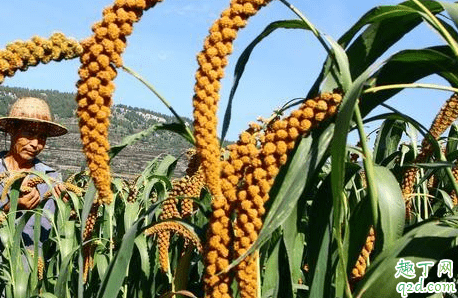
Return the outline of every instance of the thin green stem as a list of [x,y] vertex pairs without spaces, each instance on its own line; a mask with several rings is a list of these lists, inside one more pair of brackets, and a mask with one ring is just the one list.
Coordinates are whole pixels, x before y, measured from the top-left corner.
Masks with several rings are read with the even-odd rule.
[[431,89],[447,91],[458,92],[458,88],[433,84],[421,83],[413,83],[411,84],[396,84],[380,86],[372,87],[364,90],[362,94],[374,93],[385,90],[395,89],[414,88],[420,88]]
[[303,22],[307,24],[307,25],[315,36],[317,37],[319,41],[328,53],[330,56],[332,53],[331,49],[328,46],[326,42],[321,35],[321,34],[305,16],[295,7],[287,1],[285,0],[280,0],[280,2],[281,2],[291,9]]
[[191,139],[195,144],[195,140],[193,134],[182,118],[181,118],[168,101],[156,90],[152,84],[148,82],[142,77],[137,73],[130,68],[124,65],[123,64],[122,69],[136,78],[155,94],[161,101],[171,112],[179,122],[181,124],[184,126]]
[[[110,263],[113,259],[113,237],[113,224],[114,212],[114,208],[109,208],[111,209],[109,212],[109,242],[108,240],[109,246],[109,257]],[[110,211],[112,210],[113,212]]]
[[[341,235],[339,235],[339,238],[337,239],[339,256],[341,261],[340,263],[341,265],[341,269],[342,273],[345,278],[345,284],[344,288],[345,292],[345,297],[351,298],[353,297],[351,291],[347,274],[346,273],[346,265],[343,260],[344,260],[344,256],[343,252],[344,250],[343,245],[341,239]],[[337,234],[342,234],[340,232]]]
[[360,138],[361,146],[363,153],[363,164],[366,172],[366,176],[369,196],[371,201],[371,208],[374,226],[378,221],[377,196],[377,192],[374,183],[375,179],[375,175],[374,171],[372,158],[370,150],[368,146],[367,142],[360,110],[358,104],[355,105],[354,115],[357,126],[358,131]]
[[[423,194],[422,198],[423,208],[423,215],[425,219],[429,218],[428,206],[428,202],[429,200],[427,196],[428,191],[427,190],[427,181],[425,180],[422,184],[422,190],[423,188],[422,194]],[[420,173],[423,178],[425,174],[424,172],[424,169],[420,169]]]
[[[452,169],[449,167],[445,167],[446,173],[452,184],[452,186],[456,194],[458,194],[458,184],[452,172]],[[441,151],[440,156],[440,160],[443,161],[447,161],[447,160],[444,154]]]
[[416,4],[420,7],[420,8],[430,19],[425,18],[426,21],[431,23],[432,26],[437,28],[437,29],[447,42],[457,58],[458,56],[458,45],[451,35],[450,34],[446,29],[430,10],[427,9],[420,1],[416,0],[411,0]]
[[[341,263],[341,267],[342,273],[345,278],[345,284],[344,288],[345,292],[345,297],[352,298],[352,295],[349,281],[348,276],[346,271],[347,265],[347,260],[344,255],[344,247],[343,243],[348,241],[348,239],[342,239],[342,229],[340,229],[339,232],[340,234],[337,242],[340,247],[339,250],[340,257],[342,261],[339,263]],[[343,212],[344,215],[349,214],[348,205],[348,201],[345,195],[344,196],[344,200],[342,200]],[[348,221],[346,221],[345,224],[344,229],[345,237],[348,238]]]

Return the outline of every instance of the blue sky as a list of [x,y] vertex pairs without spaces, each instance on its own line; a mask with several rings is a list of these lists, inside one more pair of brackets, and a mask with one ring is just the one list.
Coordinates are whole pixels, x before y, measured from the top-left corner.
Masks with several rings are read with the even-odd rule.
[[[172,105],[180,115],[192,117],[191,99],[193,94],[194,74],[197,67],[195,56],[200,51],[209,27],[230,1],[223,0],[166,0],[144,13],[140,22],[135,25],[133,34],[129,37],[124,59],[125,64],[147,79]],[[311,33],[297,30],[283,30],[274,33],[256,48],[248,64],[234,101],[232,120],[228,138],[232,140],[236,139],[239,132],[246,128],[248,122],[253,121],[259,116],[268,117],[274,109],[290,99],[305,96],[318,74],[325,57],[325,52]],[[34,35],[47,37],[57,30],[80,41],[91,34],[90,26],[100,19],[103,7],[110,5],[112,1],[100,0],[48,0],[44,1],[28,0],[10,1],[1,1],[0,24],[3,29],[0,38],[0,47],[17,39],[27,40]],[[397,1],[354,0],[346,1],[331,0],[327,1],[289,0],[292,4],[302,11],[318,29],[336,39],[371,8],[377,5],[396,4]],[[51,89],[74,93],[79,62],[74,60],[37,66],[5,80],[4,85],[39,89]],[[248,26],[240,32],[224,79],[219,114],[222,119],[232,81],[233,67],[242,50],[272,21],[297,18],[281,1],[273,1],[250,20]],[[389,102],[428,126],[444,101],[451,94],[440,91],[409,90]],[[115,83],[117,87],[114,96],[115,103],[146,108],[163,113],[169,112],[154,95],[139,82],[120,70]],[[435,43],[444,43],[425,25],[408,36],[399,48],[416,48]],[[442,82],[432,78],[424,82]]]

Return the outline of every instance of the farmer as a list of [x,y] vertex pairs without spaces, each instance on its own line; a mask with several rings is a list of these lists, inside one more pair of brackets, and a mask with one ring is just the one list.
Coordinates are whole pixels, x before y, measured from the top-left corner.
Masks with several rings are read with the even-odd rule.
[[[11,143],[9,151],[0,152],[0,175],[6,176],[0,184],[0,193],[3,192],[5,181],[14,174],[20,172],[37,171],[45,174],[50,177],[53,184],[52,192],[56,197],[60,197],[65,188],[62,182],[61,175],[55,170],[38,159],[37,155],[43,150],[48,137],[55,137],[63,135],[67,133],[67,129],[53,121],[50,109],[46,102],[41,99],[30,97],[26,97],[17,100],[12,106],[7,117],[0,117],[0,130],[7,132],[11,137]],[[48,186],[45,182],[20,192],[17,205],[17,210],[30,210],[35,209],[44,198],[44,194],[48,191]],[[27,222],[22,233],[25,246],[28,247],[33,246],[35,216],[32,216]],[[51,225],[48,219],[44,215],[41,219],[41,233],[39,247],[49,236]],[[43,209],[48,210],[53,214],[55,210],[55,202],[51,199],[44,204]],[[4,212],[8,212],[10,208],[9,196],[0,203],[0,207]],[[29,179],[35,176],[31,174],[26,176],[22,183],[21,189],[24,189]],[[64,196],[64,202],[68,198]]]

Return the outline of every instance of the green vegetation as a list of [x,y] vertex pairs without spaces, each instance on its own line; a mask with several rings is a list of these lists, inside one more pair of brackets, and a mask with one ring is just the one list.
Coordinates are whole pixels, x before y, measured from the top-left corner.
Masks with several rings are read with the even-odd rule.
[[[458,118],[458,89],[458,3],[413,0],[394,5],[376,7],[369,11],[338,40],[334,41],[319,31],[296,9],[284,0],[280,0],[297,14],[298,19],[273,22],[245,49],[236,66],[236,76],[230,102],[255,47],[277,29],[305,30],[315,35],[328,55],[320,74],[307,96],[308,100],[287,102],[281,112],[296,107],[290,116],[280,119],[275,112],[270,121],[251,127],[234,146],[225,149],[222,163],[218,158],[203,166],[216,169],[216,177],[205,177],[224,190],[220,196],[212,196],[204,186],[199,197],[185,197],[188,184],[172,181],[177,159],[170,155],[149,160],[134,182],[117,178],[112,181],[113,198],[112,204],[94,204],[97,194],[88,172],[75,173],[69,181],[84,190],[80,196],[70,190],[71,200],[67,205],[56,197],[57,211],[51,218],[54,226],[49,240],[43,247],[41,263],[38,246],[32,253],[21,246],[21,229],[28,215],[42,213],[39,207],[18,220],[15,213],[20,183],[11,180],[11,212],[2,215],[0,231],[2,262],[0,268],[0,289],[7,298],[49,297],[209,297],[223,297],[220,292],[230,292],[225,297],[368,297],[399,297],[398,286],[400,282],[418,282],[421,270],[416,270],[416,278],[395,277],[400,259],[415,262],[433,262],[426,282],[458,282],[456,269],[452,276],[437,275],[437,266],[443,258],[457,262],[458,236],[458,127],[452,123]],[[116,105],[113,110],[114,133],[131,133],[109,151],[111,158],[150,138],[157,140],[159,130],[176,135],[184,143],[193,141],[184,125],[168,117],[163,124],[155,118],[142,121],[141,113],[154,115],[148,111]],[[430,129],[384,103],[405,88],[431,88],[454,93],[442,96],[447,100]],[[381,61],[387,50],[413,29],[425,23],[446,42],[426,48],[401,50]],[[363,124],[381,121],[373,147],[369,143]],[[430,75],[438,75],[447,82],[447,86],[415,83]],[[359,135],[359,146],[348,145],[347,138],[353,130]],[[391,112],[367,116],[380,106],[387,107]],[[456,297],[452,294],[422,293],[423,297]],[[191,199],[195,207],[185,218],[186,201]],[[232,0],[238,10],[254,8],[249,0],[246,7]],[[220,36],[218,26],[213,26],[212,37],[217,40]],[[202,80],[204,87],[214,90],[213,82]],[[170,263],[164,272],[160,265],[165,258]],[[171,238],[163,237],[164,228],[173,233]],[[228,19],[230,11],[225,14],[225,24],[235,23]],[[37,227],[34,235],[37,240],[41,232]],[[236,15],[240,27],[246,24]],[[245,256],[252,256],[249,268]],[[206,63],[211,75],[213,65]],[[228,36],[232,31],[220,28]]]

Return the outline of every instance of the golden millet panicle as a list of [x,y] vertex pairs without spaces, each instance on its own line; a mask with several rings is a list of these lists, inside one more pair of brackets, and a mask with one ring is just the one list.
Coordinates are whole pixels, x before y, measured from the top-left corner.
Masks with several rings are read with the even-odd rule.
[[404,171],[402,181],[401,188],[403,196],[406,206],[406,218],[409,219],[411,218],[412,200],[412,194],[414,191],[414,187],[416,179],[418,169],[415,167],[411,167],[409,168],[408,168]]
[[[172,180],[172,188],[167,199],[163,204],[161,213],[159,217],[162,220],[186,217],[192,213],[193,209],[193,201],[186,198],[193,198],[199,196],[204,183],[202,171],[200,165],[200,159],[196,153],[196,149],[189,149],[186,153],[188,160],[188,166],[186,170],[187,175],[180,179]],[[159,257],[161,268],[164,272],[168,272],[169,268],[168,250],[170,245],[171,231],[162,231],[158,233]],[[181,198],[181,215],[177,207],[178,199]]]
[[429,131],[432,136],[437,140],[445,131],[458,117],[458,94],[454,93],[444,104],[439,112],[436,116],[433,122]]
[[67,191],[70,191],[74,193],[78,196],[83,196],[84,191],[85,193],[84,189],[81,188],[71,183],[67,182],[65,182],[64,185]]
[[[83,259],[84,263],[83,272],[83,282],[86,283],[89,272],[93,266],[93,255],[95,247],[91,241],[83,246]],[[83,233],[83,241],[87,241],[90,237],[94,229],[95,224],[98,216],[98,212],[99,206],[95,204],[93,204],[86,220],[86,224],[85,229]]]
[[[39,255],[37,261],[37,274],[38,280],[43,280],[45,265],[43,257]],[[27,251],[32,259],[34,258],[34,250],[28,249]]]
[[[228,202],[222,194],[220,174],[222,169],[220,161],[220,150],[217,137],[217,118],[216,113],[219,97],[220,81],[224,74],[224,69],[227,64],[227,57],[232,51],[232,44],[236,37],[238,30],[244,27],[249,17],[253,16],[259,9],[267,4],[270,0],[232,0],[229,8],[224,11],[216,22],[211,26],[209,34],[204,43],[204,49],[197,57],[199,68],[196,74],[195,94],[193,98],[194,115],[194,131],[198,153],[202,159],[202,167],[206,183],[213,197],[212,205],[213,211],[210,221],[211,226],[204,255],[206,271],[204,277],[205,297],[230,297],[231,277],[227,274],[216,275],[216,271],[221,271],[228,263],[229,253],[227,248],[231,240],[228,230],[230,210]],[[214,259],[218,259],[216,265]]]
[[27,186],[33,188],[31,187],[35,187],[39,184],[44,183],[46,182],[42,178],[38,176],[34,176],[27,180]]
[[185,183],[185,189],[183,189],[183,198],[181,201],[181,217],[186,218],[192,214],[194,205],[192,200],[187,198],[196,198],[200,196],[201,189],[204,187],[204,178],[202,169],[200,156],[197,153],[196,149],[190,148],[186,153],[188,160],[188,165],[186,171],[186,173],[189,178]]
[[201,169],[197,170],[193,176],[189,177],[186,183],[186,186],[182,195],[181,206],[180,204],[181,210],[181,217],[184,218],[189,217],[192,213],[194,209],[194,204],[193,200],[187,198],[199,198],[201,191],[204,186],[204,179],[203,174]]
[[[355,163],[356,163],[359,157],[359,154],[357,153],[351,153],[350,156],[350,162]],[[357,147],[361,148],[361,143],[360,141],[356,144],[356,148]]]
[[86,284],[90,270],[93,268],[94,263],[93,254],[94,254],[95,248],[94,244],[90,243],[89,243],[83,246],[83,283],[85,283]]
[[23,172],[17,172],[17,173],[10,175],[5,182],[3,190],[1,197],[1,202],[5,202],[7,200],[7,196],[10,189],[14,182],[18,180],[19,179],[23,178],[28,175],[27,174]]
[[[193,177],[184,177],[179,180],[172,181],[173,188],[167,200],[163,203],[162,212],[159,218],[162,220],[174,218],[181,218],[189,216],[193,211],[193,200],[184,198],[198,197],[203,186],[203,179],[201,171],[195,172]],[[160,259],[161,267],[164,272],[168,272],[168,255],[169,241],[171,236],[169,231],[158,232],[158,244],[160,253]],[[178,210],[177,205],[179,197],[182,197],[181,202],[181,215]],[[161,265],[166,263],[167,267]]]
[[452,200],[453,205],[456,206],[458,203],[458,196],[457,196],[455,191],[452,191],[450,194],[450,196]]
[[171,232],[169,231],[162,231],[157,233],[157,242],[159,254],[159,262],[161,270],[165,273],[166,273],[170,270],[169,253],[170,240],[171,236]]
[[[266,129],[264,142],[262,142],[259,157],[260,163],[244,174],[244,187],[237,189],[237,202],[235,206],[237,217],[234,229],[235,237],[234,249],[236,258],[244,254],[251,245],[255,242],[262,227],[262,218],[265,213],[264,204],[269,198],[269,192],[281,166],[287,162],[289,152],[293,149],[298,138],[309,133],[312,128],[335,114],[342,99],[341,95],[337,93],[324,93],[316,97],[305,101],[298,110],[293,111],[290,116],[282,120],[276,120]],[[257,281],[256,256],[249,256],[238,265],[236,275],[239,285],[241,297],[256,297]]]
[[174,180],[176,181],[172,181],[172,187],[173,187],[169,194],[167,199],[166,199],[162,205],[162,209],[161,213],[159,217],[162,220],[174,218],[181,218],[180,212],[179,212],[177,207],[178,199],[176,194],[180,192],[180,190],[177,190],[180,184],[179,181]]
[[177,234],[191,243],[200,251],[202,250],[202,246],[199,238],[183,224],[179,222],[166,221],[164,222],[160,222],[145,230],[145,236],[152,236],[157,234],[161,232],[172,232]]
[[38,176],[35,176],[27,180],[26,184],[21,185],[20,191],[24,193],[28,193],[32,191],[37,185],[45,182],[42,178]]
[[245,26],[248,18],[256,13],[260,8],[268,3],[268,0],[235,0],[231,2],[230,7],[223,12],[218,20],[211,26],[209,34],[205,40],[204,45],[204,49],[197,57],[199,68],[196,74],[195,94],[193,99],[194,113],[194,126],[198,152],[202,160],[203,169],[206,181],[212,195],[217,196],[221,195],[219,183],[219,177],[220,167],[219,163],[220,153],[216,132],[217,120],[216,109],[219,98],[220,81],[224,74],[224,68],[227,64],[227,56],[231,54],[232,50],[232,44],[236,37],[237,31]]
[[[172,181],[172,190],[168,197],[162,205],[162,210],[159,219],[162,220],[174,218],[182,218],[177,208],[177,204],[178,200],[175,195],[176,189],[180,182]],[[161,268],[164,272],[168,272],[169,268],[169,264],[168,251],[170,243],[171,233],[170,231],[161,231],[157,233],[157,239],[159,250],[159,259]]]
[[[458,115],[458,107],[456,106],[458,102],[458,96],[455,94],[449,98],[436,116],[428,132],[437,140],[442,134],[456,119]],[[418,171],[418,168],[414,167],[408,167],[403,173],[403,177],[401,187],[404,199],[406,203],[406,217],[408,220],[411,216],[412,203],[411,196],[414,191],[414,187]],[[426,137],[422,142],[422,147],[420,152],[415,159],[413,163],[420,163],[426,161],[433,151],[433,147]]]
[[83,241],[84,241],[88,240],[94,228],[98,215],[98,205],[93,205],[91,208],[91,209],[86,220],[85,231],[84,229],[83,236]]
[[107,152],[109,148],[108,137],[108,132],[110,109],[112,102],[112,95],[115,87],[113,81],[117,74],[114,67],[122,67],[121,55],[126,47],[126,37],[132,33],[132,25],[139,20],[144,10],[148,9],[161,0],[140,0],[116,0],[113,5],[104,9],[102,21],[95,23],[92,28],[94,35],[82,42],[83,52],[80,59],[81,63],[79,71],[80,79],[77,83],[77,94],[76,99],[78,103],[77,113],[80,120],[79,124],[81,137],[89,169],[98,191],[97,204],[110,204],[113,199],[111,188],[111,175],[108,163],[109,158]]
[[[231,262],[233,253],[231,248],[233,240],[231,221],[229,216],[233,209],[233,205],[237,201],[236,190],[241,179],[245,172],[249,170],[254,164],[260,163],[258,158],[259,152],[257,145],[261,137],[260,132],[260,126],[250,124],[250,128],[240,134],[237,143],[228,146],[227,150],[229,155],[228,160],[222,161],[221,180],[221,184],[223,196],[215,197],[212,202],[213,212],[210,218],[209,228],[207,232],[207,239],[205,261],[212,275],[222,270]],[[229,287],[233,277],[227,273],[226,276],[220,279],[216,280],[219,288]]]
[[365,245],[364,245],[356,263],[350,275],[350,282],[353,288],[356,283],[363,278],[366,272],[368,260],[371,254],[374,249],[375,239],[375,232],[372,226],[367,237]]
[[[40,184],[45,183],[47,183],[41,177],[37,176],[33,176],[32,178],[28,179],[26,184],[21,186],[21,187],[20,191],[26,193],[31,192],[33,188]],[[78,196],[82,196],[84,191],[83,189],[73,184],[68,182],[64,182],[64,185],[67,191],[70,191],[74,193]],[[43,198],[47,198],[51,196],[53,194],[52,193],[49,189],[43,196]],[[50,180],[55,182],[52,178]]]
[[45,265],[44,262],[43,257],[39,256],[38,259],[37,267],[38,271],[38,280],[43,280],[44,274],[44,269]]
[[137,177],[128,181],[123,181],[124,184],[127,189],[127,196],[128,194],[126,201],[130,203],[132,203],[136,201],[139,193],[139,188],[141,188],[141,186],[137,186],[137,183],[141,176],[142,175],[138,175]]
[[[433,138],[437,140],[458,117],[458,94],[454,93],[443,105],[433,121],[429,130],[429,132]],[[414,167],[406,169],[403,174],[403,178],[401,186],[403,195],[406,202],[406,218],[410,219],[412,206],[411,195],[414,190],[413,188],[415,184],[416,176],[418,169]],[[421,151],[414,161],[416,163],[424,162],[432,153],[433,149],[432,145],[426,137],[422,142],[422,147]],[[458,175],[454,177],[457,179]]]
[[6,219],[6,215],[7,216],[5,212],[2,210],[0,212],[0,226],[2,226]]
[[78,57],[82,54],[83,50],[81,46],[76,40],[68,38],[63,33],[55,33],[48,39],[36,36],[28,41],[15,41],[7,45],[5,49],[0,50],[0,84],[4,81],[5,76],[13,76],[17,70],[25,71],[30,66],[35,66],[39,63],[47,63],[51,61],[59,61],[63,59],[72,59]]
[[189,148],[186,152],[186,157],[188,161],[188,164],[186,170],[186,175],[190,177],[192,177],[201,167],[201,160],[199,155],[197,154],[197,150],[194,148]]

